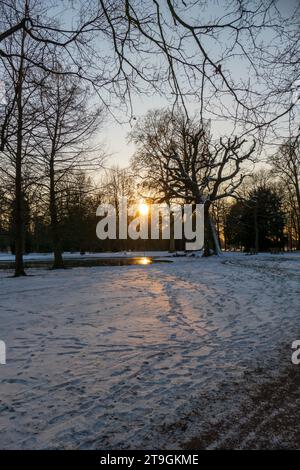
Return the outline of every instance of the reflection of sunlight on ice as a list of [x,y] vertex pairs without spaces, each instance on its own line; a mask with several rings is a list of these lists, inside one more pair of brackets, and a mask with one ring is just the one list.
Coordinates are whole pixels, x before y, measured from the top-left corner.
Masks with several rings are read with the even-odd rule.
[[144,257],[142,258],[137,260],[137,264],[146,265],[151,263],[151,259],[146,257]]

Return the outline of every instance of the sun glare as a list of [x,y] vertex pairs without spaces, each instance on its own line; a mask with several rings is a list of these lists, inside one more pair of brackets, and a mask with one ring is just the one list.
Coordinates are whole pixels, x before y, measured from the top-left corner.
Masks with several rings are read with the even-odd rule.
[[140,214],[144,216],[148,214],[149,212],[149,208],[148,204],[144,203],[140,203],[139,206],[139,210]]
[[139,264],[144,265],[150,264],[151,262],[152,261],[148,258],[144,257],[145,258],[141,258],[139,261]]

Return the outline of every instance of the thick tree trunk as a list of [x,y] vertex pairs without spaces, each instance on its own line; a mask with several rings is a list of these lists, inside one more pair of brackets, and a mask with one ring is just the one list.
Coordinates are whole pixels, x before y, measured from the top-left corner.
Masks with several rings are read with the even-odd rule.
[[213,242],[214,245],[213,248],[215,255],[219,255],[218,256],[222,255],[218,234],[217,234],[214,222],[210,216],[209,215],[210,226],[212,234]]
[[213,241],[213,237],[211,227],[209,211],[210,206],[210,202],[206,201],[204,207],[204,242],[203,257],[207,257],[211,255],[211,248],[212,250],[214,244]]
[[203,257],[211,256],[212,252],[216,255],[221,255],[222,253],[219,241],[214,224],[209,212],[211,202],[206,201],[204,207],[204,242]]
[[55,187],[54,162],[53,157],[50,162],[50,214],[51,220],[52,240],[54,256],[53,269],[59,269],[64,268],[62,253],[61,243],[59,229],[59,225],[57,213],[57,207]]

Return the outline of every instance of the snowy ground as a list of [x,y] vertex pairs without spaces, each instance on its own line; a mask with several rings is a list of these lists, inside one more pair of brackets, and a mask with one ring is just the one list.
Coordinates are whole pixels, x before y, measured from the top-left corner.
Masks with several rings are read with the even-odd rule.
[[[265,432],[266,416],[261,416],[261,403],[252,399],[263,386],[272,388],[269,383],[279,383],[290,363],[292,342],[300,337],[300,255],[291,254],[247,256],[240,254],[227,254],[220,258],[176,258],[173,263],[138,266],[80,268],[65,271],[32,270],[27,278],[12,279],[7,271],[0,271],[0,338],[7,344],[7,364],[0,367],[0,448],[78,448],[99,449],[120,448],[169,449],[189,446],[221,448],[231,433],[235,447],[260,446]],[[242,434],[239,422],[245,418],[242,410],[252,406],[256,417]],[[283,429],[271,438],[275,446],[284,446]],[[277,389],[277,409],[287,406],[288,396],[281,397]],[[300,366],[292,366],[296,370],[299,376]]]

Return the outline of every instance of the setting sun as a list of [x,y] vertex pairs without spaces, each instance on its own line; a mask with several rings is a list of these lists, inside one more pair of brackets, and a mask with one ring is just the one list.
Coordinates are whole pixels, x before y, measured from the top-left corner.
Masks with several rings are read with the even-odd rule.
[[149,213],[149,207],[147,203],[140,203],[139,206],[139,210],[140,214],[145,216],[146,215]]

